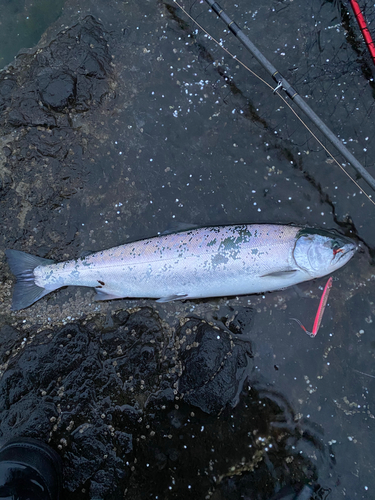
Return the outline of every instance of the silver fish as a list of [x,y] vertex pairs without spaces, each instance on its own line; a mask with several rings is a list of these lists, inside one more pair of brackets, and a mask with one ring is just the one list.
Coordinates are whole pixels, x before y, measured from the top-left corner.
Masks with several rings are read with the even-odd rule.
[[331,273],[348,262],[358,247],[348,238],[322,230],[282,225],[252,224],[198,228],[138,241],[91,254],[86,257],[59,263],[14,250],[6,250],[9,265],[17,280],[13,295],[12,310],[26,308],[50,292],[66,285],[95,287],[98,300],[132,297],[156,298],[160,303],[175,300],[251,294],[276,290]]

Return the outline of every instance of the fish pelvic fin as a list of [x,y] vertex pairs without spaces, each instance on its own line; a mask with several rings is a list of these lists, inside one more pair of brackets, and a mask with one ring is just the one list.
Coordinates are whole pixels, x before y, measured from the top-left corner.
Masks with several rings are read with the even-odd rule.
[[165,303],[178,300],[182,300],[188,298],[188,294],[186,293],[179,293],[177,294],[171,295],[157,299],[156,302],[161,303]]
[[11,310],[15,311],[23,309],[28,307],[51,291],[44,288],[40,287],[35,284],[34,269],[39,266],[48,265],[54,263],[54,261],[31,255],[21,251],[7,249],[6,253],[8,264],[17,281],[14,287],[13,293]]

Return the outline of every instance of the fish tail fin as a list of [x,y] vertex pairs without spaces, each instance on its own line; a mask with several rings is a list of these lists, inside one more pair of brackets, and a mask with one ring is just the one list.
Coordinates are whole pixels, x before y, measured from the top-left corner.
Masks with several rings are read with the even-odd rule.
[[48,265],[53,263],[55,261],[34,256],[21,251],[7,249],[6,253],[8,264],[17,281],[14,287],[11,309],[15,311],[28,307],[45,295],[52,291],[35,285],[34,269],[39,266]]

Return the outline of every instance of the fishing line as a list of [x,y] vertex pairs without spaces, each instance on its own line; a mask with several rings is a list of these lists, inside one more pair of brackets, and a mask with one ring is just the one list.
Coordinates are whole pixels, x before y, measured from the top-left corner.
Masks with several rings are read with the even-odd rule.
[[354,184],[367,198],[375,206],[375,202],[371,197],[346,170],[314,133],[284,97],[277,91],[283,86],[280,81],[275,88],[266,81],[259,75],[248,67],[245,63],[238,59],[236,55],[232,54],[222,43],[217,40],[200,24],[185,10],[183,6],[179,4],[177,0],[173,0],[176,4],[187,17],[216,44],[233,59],[270,89],[273,93],[277,95],[292,112],[295,116],[323,149]]

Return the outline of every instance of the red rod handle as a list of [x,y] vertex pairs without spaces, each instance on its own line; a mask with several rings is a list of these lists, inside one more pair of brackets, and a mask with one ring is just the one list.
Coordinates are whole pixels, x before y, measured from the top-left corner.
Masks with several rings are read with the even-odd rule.
[[365,19],[362,13],[358,4],[357,0],[350,0],[350,3],[356,18],[358,24],[363,36],[371,56],[375,65],[375,45],[373,41],[368,27]]

